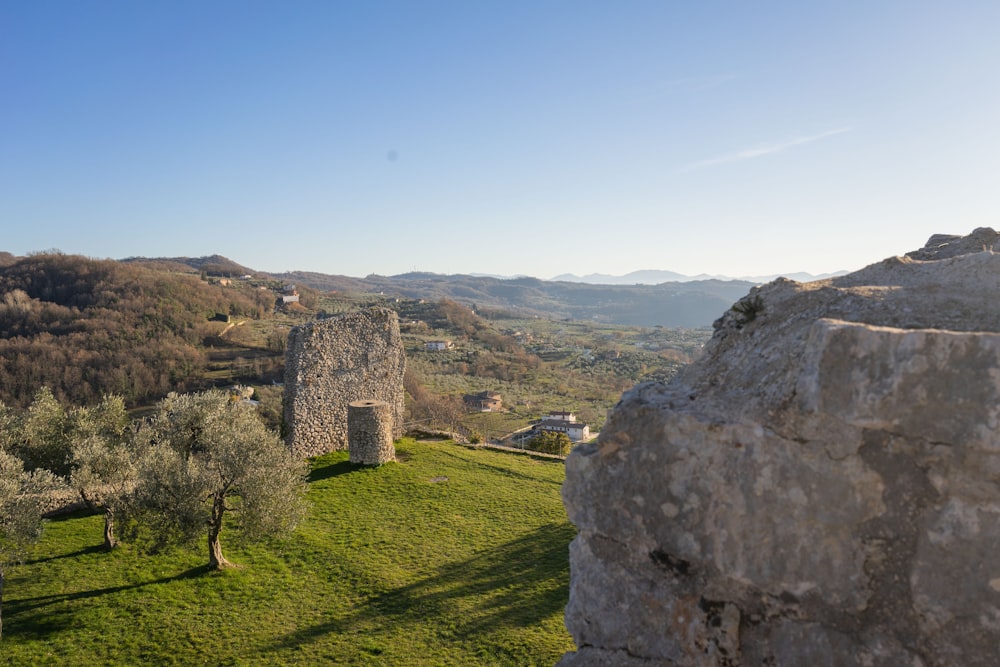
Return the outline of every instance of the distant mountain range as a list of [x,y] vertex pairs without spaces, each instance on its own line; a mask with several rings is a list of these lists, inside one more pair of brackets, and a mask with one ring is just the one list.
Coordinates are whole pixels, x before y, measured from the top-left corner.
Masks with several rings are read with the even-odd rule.
[[552,281],[558,281],[580,283],[614,285],[655,285],[667,282],[683,282],[713,280],[730,281],[741,281],[761,284],[769,282],[779,277],[783,277],[800,282],[809,282],[844,275],[847,271],[815,275],[803,272],[776,274],[761,276],[748,276],[734,277],[722,275],[699,274],[695,276],[691,276],[664,270],[640,270],[619,276],[596,273],[579,276],[572,274],[563,274],[551,278]]
[[373,293],[391,297],[434,300],[448,299],[481,309],[487,308],[508,310],[526,317],[581,320],[639,326],[662,326],[695,328],[708,326],[754,286],[750,282],[712,280],[664,283],[659,285],[600,285],[562,281],[546,281],[531,277],[503,278],[483,276],[410,273],[393,276],[369,275],[363,279],[304,272],[287,272],[273,277],[321,290],[351,293]]
[[[414,272],[391,276],[370,275],[364,278],[299,271],[271,274],[254,270],[220,255],[197,258],[131,258],[122,261],[153,263],[163,268],[180,267],[214,274],[245,275],[272,278],[325,291],[335,291],[351,294],[375,294],[387,297],[435,300],[448,299],[479,308],[505,309],[529,317],[582,320],[638,326],[707,327],[755,285],[773,277],[739,280],[709,276],[689,276],[667,271],[638,271],[620,277],[596,274],[580,277],[567,275],[548,280],[522,276],[514,278],[483,275],[447,275],[423,272]],[[802,273],[785,275],[794,280],[813,280],[817,277]]]

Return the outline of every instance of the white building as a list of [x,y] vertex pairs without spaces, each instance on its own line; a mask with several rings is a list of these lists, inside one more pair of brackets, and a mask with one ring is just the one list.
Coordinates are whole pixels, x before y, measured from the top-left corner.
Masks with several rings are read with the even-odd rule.
[[590,430],[587,424],[568,419],[554,418],[550,415],[536,425],[535,430],[541,432],[557,432],[565,433],[572,442],[582,442],[590,439]]

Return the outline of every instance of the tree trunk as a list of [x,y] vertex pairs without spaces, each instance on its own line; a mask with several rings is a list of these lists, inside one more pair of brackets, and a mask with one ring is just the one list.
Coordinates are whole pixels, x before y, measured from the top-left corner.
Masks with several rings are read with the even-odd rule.
[[113,549],[117,546],[117,541],[114,535],[114,513],[110,508],[106,507],[104,511],[105,524],[104,525],[104,549],[109,551]]
[[0,638],[2,638],[2,610],[3,592],[3,588],[5,580],[5,575],[2,569],[0,569]]
[[222,553],[218,532],[214,529],[210,529],[208,538],[209,556],[209,569],[223,569],[232,565],[226,560]]
[[219,537],[222,529],[222,525],[225,509],[224,496],[220,494],[214,497],[211,518],[209,525],[208,534],[209,564],[209,569],[222,569],[233,565],[226,560],[222,553]]

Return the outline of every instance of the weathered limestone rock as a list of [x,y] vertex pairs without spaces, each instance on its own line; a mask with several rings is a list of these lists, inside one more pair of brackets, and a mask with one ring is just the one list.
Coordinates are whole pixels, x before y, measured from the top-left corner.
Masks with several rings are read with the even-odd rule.
[[394,420],[391,406],[383,401],[362,400],[351,402],[348,407],[349,462],[364,465],[379,465],[395,460],[392,429]]
[[305,457],[348,448],[348,406],[352,401],[365,400],[385,401],[392,409],[392,439],[402,436],[404,405],[403,377],[405,370],[405,355],[395,311],[383,308],[372,308],[367,310],[310,322],[292,329],[286,348],[284,420],[288,429],[287,444],[294,454]]
[[559,662],[564,666],[913,665],[995,665],[1000,644],[1000,355],[1000,258],[991,251],[1000,234],[980,228],[967,237],[934,236],[922,250],[876,264],[848,276],[803,284],[781,279],[754,290],[716,322],[716,331],[702,358],[669,384],[643,384],[626,393],[613,411],[597,443],[576,448],[568,460],[563,500],[579,532],[571,547],[571,586],[565,621],[579,649]]

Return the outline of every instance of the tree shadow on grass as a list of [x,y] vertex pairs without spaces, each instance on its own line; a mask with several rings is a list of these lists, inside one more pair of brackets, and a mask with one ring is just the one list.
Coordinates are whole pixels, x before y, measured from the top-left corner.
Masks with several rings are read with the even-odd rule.
[[56,523],[74,520],[91,516],[101,512],[85,507],[79,507],[71,510],[58,512],[45,517],[46,521]]
[[22,565],[31,565],[53,561],[67,558],[71,558],[101,552],[105,552],[103,545],[93,545],[91,546],[82,548],[72,552],[64,553],[51,556],[27,560],[23,561]]
[[43,639],[48,635],[63,629],[72,624],[78,611],[64,608],[42,610],[52,605],[56,605],[108,595],[152,585],[199,577],[212,571],[205,565],[189,569],[178,574],[142,582],[98,589],[46,595],[29,598],[11,598],[3,602],[4,635],[15,634],[34,639]]
[[[445,452],[444,454],[451,457],[459,459],[464,463],[471,463],[479,467],[485,468],[500,475],[511,478],[536,483],[540,481],[547,482],[557,486],[561,486],[562,482],[557,480],[539,480],[537,476],[529,475],[515,471],[505,467],[487,463],[477,458],[466,458],[452,452]],[[548,463],[553,463],[553,460],[539,459]],[[518,456],[516,453],[512,456]]]
[[534,476],[519,473],[499,466],[495,466],[491,464],[481,463],[480,466],[487,468],[496,473],[504,476],[536,483],[539,482],[550,484],[559,487],[563,484],[561,480],[541,480]]
[[414,583],[374,595],[352,612],[292,633],[268,646],[265,650],[293,649],[320,639],[325,635],[346,632],[367,625],[399,627],[436,625],[446,629],[449,639],[463,641],[500,630],[531,628],[563,610],[568,599],[569,570],[568,561],[568,546],[576,531],[570,524],[548,524],[514,540],[485,551],[461,562],[443,564],[431,575]]

